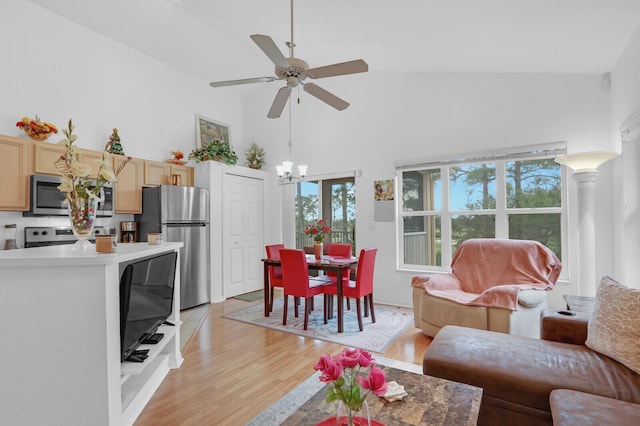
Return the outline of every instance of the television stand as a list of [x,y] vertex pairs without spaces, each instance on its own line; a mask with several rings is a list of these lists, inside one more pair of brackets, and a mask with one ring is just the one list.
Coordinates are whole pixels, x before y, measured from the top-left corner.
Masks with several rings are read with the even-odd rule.
[[[12,392],[2,392],[0,407],[0,424],[23,425],[50,424],[112,426],[131,426],[171,369],[179,368],[183,361],[180,349],[180,293],[178,260],[174,285],[173,313],[166,319],[176,326],[161,325],[157,330],[165,337],[156,345],[141,345],[140,350],[149,349],[148,358],[142,362],[121,362],[119,292],[120,264],[162,255],[171,251],[180,251],[182,243],[166,242],[161,246],[151,246],[145,243],[120,244],[116,253],[106,256],[91,250],[83,251],[73,250],[71,246],[56,246],[0,252],[0,315],[3,324],[13,324],[1,331],[3,347],[17,347],[21,349],[19,356],[11,356],[10,371],[3,376],[3,388]],[[15,322],[15,312],[33,312],[19,321]],[[43,324],[55,324],[52,330],[43,333]],[[38,339],[24,339],[33,335],[38,335]]]

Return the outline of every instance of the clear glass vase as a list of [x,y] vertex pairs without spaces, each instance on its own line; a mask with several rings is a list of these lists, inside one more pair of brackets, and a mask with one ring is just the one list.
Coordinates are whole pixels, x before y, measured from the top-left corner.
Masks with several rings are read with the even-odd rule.
[[366,399],[357,411],[347,406],[344,402],[340,400],[338,405],[336,419],[336,426],[371,426],[371,422],[368,404]]
[[96,217],[96,209],[98,200],[91,198],[78,198],[73,201],[68,200],[68,212],[73,234],[79,240],[74,244],[74,249],[87,249],[92,246],[92,245],[89,239],[91,237]]

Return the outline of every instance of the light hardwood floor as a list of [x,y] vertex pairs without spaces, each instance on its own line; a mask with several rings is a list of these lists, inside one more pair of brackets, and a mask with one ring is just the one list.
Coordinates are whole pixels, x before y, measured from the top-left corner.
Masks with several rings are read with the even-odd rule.
[[[249,306],[248,302],[232,299],[211,305],[200,326],[183,348],[184,363],[178,370],[171,370],[136,422],[135,426],[169,425],[243,425],[279,399],[314,373],[313,366],[324,353],[339,353],[344,346],[315,340],[222,318],[225,313]],[[382,356],[403,361],[420,364],[431,339],[411,325],[388,349]]]

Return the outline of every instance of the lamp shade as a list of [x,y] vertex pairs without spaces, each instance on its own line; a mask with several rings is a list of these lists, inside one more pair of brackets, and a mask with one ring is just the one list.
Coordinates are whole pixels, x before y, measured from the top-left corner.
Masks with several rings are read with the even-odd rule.
[[299,165],[298,168],[300,176],[302,177],[306,176],[308,167],[307,165]]
[[560,155],[555,158],[555,162],[567,166],[577,173],[596,172],[598,167],[607,161],[617,156],[619,154],[615,152],[594,151],[592,152],[588,152]]

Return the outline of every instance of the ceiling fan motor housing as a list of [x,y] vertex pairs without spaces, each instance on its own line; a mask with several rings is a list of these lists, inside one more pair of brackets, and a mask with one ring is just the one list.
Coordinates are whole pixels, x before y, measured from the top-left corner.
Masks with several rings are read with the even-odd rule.
[[296,58],[287,58],[288,64],[289,62],[289,67],[285,68],[277,67],[275,69],[275,73],[278,79],[286,79],[289,77],[294,77],[301,81],[308,77],[308,73],[309,65],[304,61],[300,59]]

